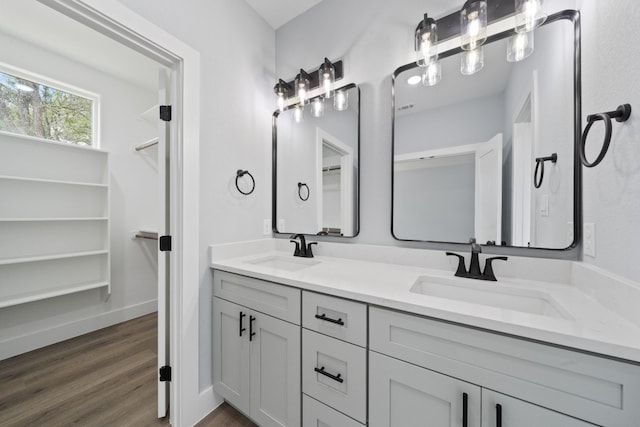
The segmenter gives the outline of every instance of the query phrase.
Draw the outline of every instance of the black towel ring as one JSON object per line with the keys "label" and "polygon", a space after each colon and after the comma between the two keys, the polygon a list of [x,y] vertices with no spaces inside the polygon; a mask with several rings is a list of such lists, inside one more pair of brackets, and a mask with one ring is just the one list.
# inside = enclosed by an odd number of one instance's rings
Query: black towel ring
{"label": "black towel ring", "polygon": [[555,164],[557,161],[557,153],[554,153],[550,156],[544,157],[540,157],[535,159],[536,163],[534,174],[534,185],[536,189],[540,188],[542,184],[544,176],[544,164],[546,161],[550,161]]}
{"label": "black towel ring", "polygon": [[[240,169],[237,172],[235,181],[235,185],[237,189],[241,194],[246,195],[250,195],[255,189],[255,180],[251,173],[249,171],[245,171]],[[251,178],[252,184],[252,189],[247,192],[242,191],[239,186],[238,182],[239,178],[244,177],[242,176],[247,175]]]}
{"label": "black towel ring", "polygon": [[[299,182],[298,185],[298,194],[299,198],[303,201],[307,201],[308,200],[310,195],[310,191],[308,185],[305,183]],[[306,197],[303,197],[302,192],[302,188],[305,187],[306,189]]]}
{"label": "black towel ring", "polygon": [[[612,129],[611,119],[614,118],[618,122],[624,122],[628,120],[631,114],[631,108],[630,104],[622,104],[614,111],[594,114],[587,116],[587,124],[581,138],[580,158],[584,166],[590,168],[597,166],[604,158],[608,150],[611,141]],[[601,120],[605,123],[605,135],[602,148],[598,156],[595,161],[589,162],[586,158],[586,142],[588,134],[592,126],[595,122]]]}

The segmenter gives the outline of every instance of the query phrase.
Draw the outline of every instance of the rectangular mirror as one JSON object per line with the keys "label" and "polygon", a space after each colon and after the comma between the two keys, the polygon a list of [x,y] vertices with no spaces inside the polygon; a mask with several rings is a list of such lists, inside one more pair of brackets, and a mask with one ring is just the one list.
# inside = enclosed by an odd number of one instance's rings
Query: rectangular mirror
{"label": "rectangular mirror", "polygon": [[289,107],[280,113],[276,112],[273,117],[273,206],[274,230],[279,233],[293,233],[347,237],[357,236],[359,228],[359,196],[359,88],[351,84],[335,90],[331,98],[325,99],[321,96],[310,99],[301,112],[297,104]]}
{"label": "rectangular mirror", "polygon": [[394,72],[393,176],[392,227],[394,238],[401,240],[464,243],[475,237],[479,244],[564,250],[576,246],[574,236],[579,236],[579,198],[580,172],[576,149],[580,131],[579,52],[576,12],[568,11],[551,16],[543,26],[535,30],[535,50],[530,56],[518,62],[508,62],[506,58],[508,38],[514,34],[513,30],[491,36],[484,46],[484,67],[474,75],[461,75],[461,49],[440,53],[442,80],[434,86],[423,85],[420,80],[425,69],[412,62]]}

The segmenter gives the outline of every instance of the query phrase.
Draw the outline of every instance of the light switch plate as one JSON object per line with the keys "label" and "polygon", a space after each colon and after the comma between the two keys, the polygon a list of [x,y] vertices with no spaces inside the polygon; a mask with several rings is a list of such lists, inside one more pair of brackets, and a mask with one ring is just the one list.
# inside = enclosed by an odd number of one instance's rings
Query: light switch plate
{"label": "light switch plate", "polygon": [[263,222],[263,235],[269,235],[272,233],[271,226],[271,219],[264,219]]}
{"label": "light switch plate", "polygon": [[596,246],[595,225],[594,223],[584,223],[584,255],[595,257],[596,255],[596,249],[595,251]]}

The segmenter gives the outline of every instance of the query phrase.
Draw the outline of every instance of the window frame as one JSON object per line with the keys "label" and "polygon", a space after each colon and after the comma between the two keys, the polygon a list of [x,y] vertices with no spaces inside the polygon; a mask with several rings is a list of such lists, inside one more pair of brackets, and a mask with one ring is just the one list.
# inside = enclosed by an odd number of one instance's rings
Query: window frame
{"label": "window frame", "polygon": [[[92,118],[91,122],[92,130],[91,135],[92,141],[91,145],[85,146],[88,148],[100,149],[101,144],[100,137],[100,112],[101,96],[98,94],[58,80],[2,62],[0,62],[0,72],[24,79],[81,97],[93,101],[92,110]],[[62,143],[66,143],[72,145],[78,145],[80,144],[63,141],[52,140],[44,138],[39,138],[48,141]],[[12,132],[7,132],[12,134],[24,136],[32,136],[30,135],[17,134]]]}

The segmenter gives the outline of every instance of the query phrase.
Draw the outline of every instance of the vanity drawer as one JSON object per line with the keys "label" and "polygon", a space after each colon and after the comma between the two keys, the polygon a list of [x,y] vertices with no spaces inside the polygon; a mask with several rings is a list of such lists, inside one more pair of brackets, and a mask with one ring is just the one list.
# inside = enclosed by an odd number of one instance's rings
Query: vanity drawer
{"label": "vanity drawer", "polygon": [[304,329],[303,328],[302,339],[302,387],[304,393],[357,420],[362,423],[366,423],[366,350],[360,347]]}
{"label": "vanity drawer", "polygon": [[366,305],[364,304],[306,291],[302,293],[302,324],[304,327],[366,348],[367,320]]}
{"label": "vanity drawer", "polygon": [[214,296],[221,298],[289,322],[300,325],[301,290],[267,281],[265,281],[218,270],[214,270]]}
{"label": "vanity drawer", "polygon": [[588,354],[421,317],[374,307],[369,310],[370,340],[370,350],[394,357],[492,390],[600,425],[613,426],[635,426],[640,417],[640,366],[607,359]]}
{"label": "vanity drawer", "polygon": [[359,423],[354,420],[306,395],[303,395],[303,427],[363,427],[364,425]]}

